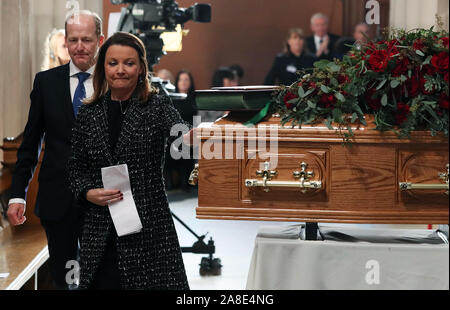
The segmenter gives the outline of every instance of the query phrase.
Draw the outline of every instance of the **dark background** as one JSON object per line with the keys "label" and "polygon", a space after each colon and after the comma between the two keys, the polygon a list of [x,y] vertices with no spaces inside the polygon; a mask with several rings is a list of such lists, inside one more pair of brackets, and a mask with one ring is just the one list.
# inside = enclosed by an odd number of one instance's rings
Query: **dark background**
{"label": "dark background", "polygon": [[[240,64],[245,71],[242,85],[258,85],[262,84],[276,54],[282,51],[283,45],[288,29],[295,27],[299,27],[303,29],[306,35],[310,35],[310,18],[314,13],[321,12],[328,15],[330,19],[330,32],[340,35],[352,35],[353,27],[358,23],[364,21],[366,10],[364,0],[196,0],[177,0],[179,6],[183,8],[188,7],[196,3],[209,3],[212,7],[212,22],[205,24],[190,21],[185,24],[185,28],[190,30],[189,34],[183,40],[183,52],[171,52],[161,58],[160,64],[154,67],[155,71],[164,68],[170,70],[174,75],[183,68],[188,69],[193,73],[197,90],[209,88],[212,75],[219,66],[230,65],[236,63]],[[120,6],[112,5],[110,0],[104,0],[103,8],[104,28],[106,33],[109,13],[120,11]],[[381,7],[381,27],[388,26],[389,16],[389,0],[379,0]]]}

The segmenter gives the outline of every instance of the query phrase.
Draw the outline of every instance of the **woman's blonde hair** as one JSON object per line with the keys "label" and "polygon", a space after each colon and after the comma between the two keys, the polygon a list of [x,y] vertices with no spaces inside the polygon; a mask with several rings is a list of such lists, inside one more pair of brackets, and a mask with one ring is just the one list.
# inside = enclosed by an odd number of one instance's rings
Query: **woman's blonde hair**
{"label": "woman's blonde hair", "polygon": [[89,104],[97,101],[106,94],[109,90],[105,74],[105,62],[107,50],[113,45],[128,46],[136,50],[142,67],[142,72],[140,75],[134,94],[136,94],[141,103],[147,102],[149,96],[158,92],[156,88],[152,86],[149,80],[148,65],[145,46],[137,36],[124,32],[117,32],[106,40],[100,48],[98,54],[97,61],[93,76],[93,81],[94,93],[92,97],[84,101],[84,103]]}
{"label": "woman's blonde hair", "polygon": [[47,36],[44,42],[44,51],[43,49],[44,58],[41,67],[42,71],[48,70],[58,66],[63,65],[60,60],[56,53],[57,49],[56,40],[57,37],[64,37],[65,33],[64,29],[53,29]]}

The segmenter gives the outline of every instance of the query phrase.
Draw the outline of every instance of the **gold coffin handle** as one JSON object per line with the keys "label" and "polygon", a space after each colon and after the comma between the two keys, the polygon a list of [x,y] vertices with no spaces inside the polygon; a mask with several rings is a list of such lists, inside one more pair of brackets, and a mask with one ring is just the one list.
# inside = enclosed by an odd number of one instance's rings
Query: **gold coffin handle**
{"label": "gold coffin handle", "polygon": [[190,174],[188,182],[190,185],[195,186],[198,184],[198,177],[199,169],[199,165],[197,162],[194,166],[194,168]]}
{"label": "gold coffin handle", "polygon": [[299,182],[299,181],[295,182],[289,181],[274,181],[251,179],[246,179],[245,182],[245,186],[248,187],[281,187],[288,188],[311,189],[320,189],[322,186],[322,182],[320,181]]}
{"label": "gold coffin handle", "polygon": [[279,174],[275,171],[269,170],[269,163],[265,161],[264,166],[264,170],[260,170],[256,171],[257,176],[261,176],[264,178],[262,180],[254,179],[245,179],[245,187],[263,187],[264,191],[268,192],[270,188],[278,187],[287,188],[297,188],[302,190],[302,193],[306,193],[308,189],[318,189],[322,188],[322,181],[309,181],[310,177],[314,176],[314,172],[310,171],[306,171],[308,164],[304,162],[300,163],[301,171],[294,171],[292,176],[300,181],[274,181],[271,179]]}
{"label": "gold coffin handle", "polygon": [[400,182],[399,184],[400,190],[404,191],[413,190],[448,190],[444,193],[449,195],[449,164],[447,164],[447,172],[445,173],[439,173],[438,176],[446,183],[434,184],[417,184],[406,182]]}

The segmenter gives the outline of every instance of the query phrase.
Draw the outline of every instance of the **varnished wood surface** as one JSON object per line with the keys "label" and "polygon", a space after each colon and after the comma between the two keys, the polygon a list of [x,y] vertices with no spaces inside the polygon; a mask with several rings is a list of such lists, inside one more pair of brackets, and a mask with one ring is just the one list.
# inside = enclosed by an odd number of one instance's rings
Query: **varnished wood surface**
{"label": "varnished wood surface", "polygon": [[35,214],[35,208],[37,196],[39,185],[38,178],[44,154],[44,147],[43,147],[39,156],[39,159],[33,175],[32,179],[29,184],[26,197],[26,202],[27,202],[25,215],[27,219],[26,222],[27,225],[40,225],[40,220]]}
{"label": "varnished wood surface", "polygon": [[[13,172],[17,159],[17,152],[23,140],[23,134],[21,134],[13,140],[5,139],[3,140],[3,144],[0,148],[4,151],[4,158],[2,172],[3,175],[0,179],[0,193],[7,191],[11,185]],[[37,165],[32,178],[28,186],[26,198],[26,202],[27,202],[25,215],[27,219],[25,225],[36,225],[40,224],[39,218],[34,213],[38,189],[39,185],[38,181],[38,177],[44,154],[45,145],[42,145],[41,153],[40,153]]]}
{"label": "varnished wood surface", "polygon": [[27,279],[33,275],[33,271],[36,271],[48,256],[45,251],[47,245],[47,241],[44,229],[39,225],[24,225],[16,227],[8,226],[0,232],[0,273],[10,273],[6,279],[0,279],[0,290],[4,290],[17,283],[17,281],[24,283]]}
{"label": "varnished wood surface", "polygon": [[3,138],[3,143],[0,147],[3,151],[3,158],[2,165],[5,167],[13,168],[17,160],[17,151],[23,139],[23,134],[20,134],[19,136],[13,139],[7,138]]}
{"label": "varnished wood surface", "polygon": [[[248,133],[248,129],[238,123],[247,120],[249,115],[238,114],[233,117],[228,116],[212,124],[205,125],[196,132],[203,148],[206,144],[209,148],[216,142],[234,141],[233,152],[240,149],[244,156],[240,158],[225,157],[225,150],[219,150],[217,158],[199,158],[199,203],[196,217],[204,219],[260,220],[279,221],[366,223],[441,224],[449,223],[448,196],[442,191],[400,191],[399,182],[443,184],[437,173],[446,172],[446,165],[449,161],[448,150],[448,138],[440,136],[432,137],[429,132],[415,132],[412,139],[399,139],[392,132],[380,133],[369,126],[356,133],[356,140],[351,147],[342,145],[342,139],[334,132],[323,126],[318,125],[300,129],[280,129],[277,137],[261,137],[267,141],[265,150],[259,150],[249,142],[253,139]],[[262,188],[247,188],[244,184],[244,179],[263,179],[256,176],[256,171],[266,159],[260,157],[277,156],[277,175],[273,181],[293,181],[292,172],[298,170],[301,162],[306,161],[315,174],[311,181],[322,181],[322,188],[302,194],[299,189],[284,188],[272,189],[265,193]],[[260,125],[276,126],[280,120],[276,118],[271,118]],[[275,139],[279,146],[275,151],[270,150],[269,139]],[[233,125],[233,133],[226,129],[226,125]]]}
{"label": "varnished wood surface", "polygon": [[[272,127],[276,127],[280,134],[276,139],[279,141],[315,142],[342,143],[342,138],[334,131],[329,129],[323,124],[317,124],[303,125],[301,129],[291,127],[289,123],[283,127],[280,123],[280,118],[276,116],[266,117],[266,120],[257,124],[255,128]],[[358,125],[352,126],[355,135],[354,142],[359,143],[387,143],[404,144],[427,143],[448,143],[448,138],[441,134],[432,137],[429,131],[413,131],[409,139],[399,139],[396,133],[392,131],[381,132],[375,129],[372,115],[366,115],[367,126]],[[240,112],[230,112],[224,117],[214,123],[205,123],[194,130],[195,134],[199,140],[204,140],[211,139],[211,130],[215,130],[221,132],[220,138],[231,139],[247,136],[250,129],[242,124],[254,116],[256,112]],[[333,124],[334,129],[339,128]],[[227,126],[233,130],[227,130]],[[231,132],[233,135],[229,136]]]}

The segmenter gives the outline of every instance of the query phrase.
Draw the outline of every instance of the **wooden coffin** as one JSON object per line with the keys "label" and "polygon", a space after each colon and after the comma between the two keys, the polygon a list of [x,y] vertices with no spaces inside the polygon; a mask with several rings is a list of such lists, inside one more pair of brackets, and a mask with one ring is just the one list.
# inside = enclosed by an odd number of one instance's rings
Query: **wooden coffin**
{"label": "wooden coffin", "polygon": [[[394,132],[378,132],[370,125],[356,129],[353,143],[349,145],[334,131],[323,125],[305,126],[301,129],[282,128],[278,117],[273,116],[252,129],[241,125],[255,113],[232,112],[214,123],[202,123],[194,132],[198,145],[198,205],[196,212],[198,219],[256,220],[317,222],[426,224],[449,224],[448,187],[448,137],[433,136],[428,132],[414,132],[410,139],[399,139]],[[369,115],[367,124],[371,124]]]}

